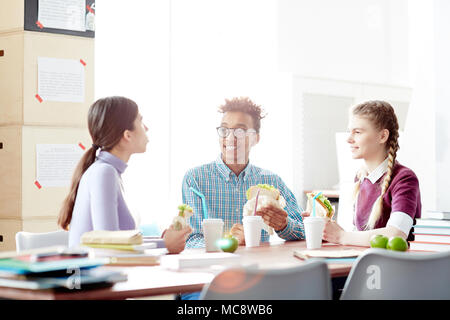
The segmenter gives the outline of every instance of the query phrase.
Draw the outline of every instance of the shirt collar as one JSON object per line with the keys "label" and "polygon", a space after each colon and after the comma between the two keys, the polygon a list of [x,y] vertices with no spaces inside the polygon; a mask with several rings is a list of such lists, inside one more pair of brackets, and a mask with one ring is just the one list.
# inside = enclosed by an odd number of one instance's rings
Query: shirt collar
{"label": "shirt collar", "polygon": [[97,157],[97,159],[99,159],[105,162],[110,164],[121,174],[124,172],[127,167],[127,165],[125,162],[114,155],[106,151],[100,151]]}
{"label": "shirt collar", "polygon": [[387,171],[388,165],[388,158],[386,158],[379,166],[366,176],[361,179],[361,183],[363,179],[366,178],[373,184],[377,182]]}
{"label": "shirt collar", "polygon": [[[222,157],[221,153],[217,158],[215,162],[217,168],[219,172],[225,180],[225,181],[229,181],[231,173],[232,174],[234,174],[231,170],[224,162],[222,158]],[[251,175],[253,171],[253,165],[249,162],[246,167],[241,173],[240,176],[243,176],[244,181],[246,181]]]}

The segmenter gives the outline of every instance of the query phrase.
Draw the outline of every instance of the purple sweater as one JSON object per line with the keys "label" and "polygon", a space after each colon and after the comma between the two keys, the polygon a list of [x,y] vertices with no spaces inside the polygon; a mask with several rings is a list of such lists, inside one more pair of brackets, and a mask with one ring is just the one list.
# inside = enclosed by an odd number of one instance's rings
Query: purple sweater
{"label": "purple sweater", "polygon": [[[415,224],[417,218],[421,218],[421,204],[419,182],[413,171],[406,167],[396,162],[393,169],[393,173],[391,177],[391,181],[387,190],[383,197],[383,211],[381,216],[374,228],[381,228],[386,226],[392,212],[403,212],[410,216]],[[356,214],[354,218],[354,224],[359,231],[364,230],[364,226],[369,218],[372,207],[375,201],[381,193],[381,184],[384,178],[384,174],[376,183],[372,184],[368,179],[364,179],[360,186],[360,190],[357,201]],[[413,240],[412,229],[408,236],[408,241]]]}
{"label": "purple sweater", "polygon": [[108,152],[104,151],[100,151],[95,162],[88,168],[81,178],[78,189],[69,230],[69,247],[80,245],[80,240],[83,233],[94,230],[124,230],[135,229],[135,223],[124,200],[121,174],[125,171],[127,164],[120,159]]}

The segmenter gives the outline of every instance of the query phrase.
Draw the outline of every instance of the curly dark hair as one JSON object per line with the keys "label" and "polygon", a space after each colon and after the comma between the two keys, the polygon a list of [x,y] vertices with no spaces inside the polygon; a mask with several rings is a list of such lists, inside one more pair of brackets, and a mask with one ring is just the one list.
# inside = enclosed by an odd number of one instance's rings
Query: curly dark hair
{"label": "curly dark hair", "polygon": [[254,126],[254,128],[258,134],[261,126],[261,121],[266,115],[261,107],[261,106],[257,105],[253,102],[247,97],[235,97],[230,100],[225,98],[225,103],[218,108],[220,113],[224,113],[232,111],[237,111],[242,112],[248,114],[252,117]]}

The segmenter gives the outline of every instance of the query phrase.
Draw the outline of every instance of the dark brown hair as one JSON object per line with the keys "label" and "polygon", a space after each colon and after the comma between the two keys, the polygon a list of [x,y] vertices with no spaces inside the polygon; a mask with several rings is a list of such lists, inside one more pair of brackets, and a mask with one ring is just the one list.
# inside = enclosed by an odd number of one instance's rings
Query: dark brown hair
{"label": "dark brown hair", "polygon": [[254,126],[254,128],[258,134],[261,126],[261,122],[260,120],[264,118],[266,114],[262,115],[263,111],[261,106],[257,105],[251,101],[248,97],[238,97],[240,98],[235,97],[230,100],[225,99],[225,104],[219,107],[219,112],[223,113],[235,111],[242,112],[248,114],[252,117]]}
{"label": "dark brown hair", "polygon": [[[373,229],[381,216],[383,204],[382,198],[389,186],[391,180],[397,154],[399,147],[398,141],[399,133],[398,134],[399,127],[397,118],[394,109],[389,103],[384,101],[375,100],[373,101],[368,101],[354,106],[351,110],[352,114],[358,116],[367,118],[378,130],[388,129],[389,135],[386,144],[386,149],[388,152],[388,166],[386,174],[382,182],[381,189],[381,194],[377,199],[374,204],[368,220],[366,223],[366,229]],[[359,178],[355,186],[355,193],[354,198],[356,199],[359,192],[360,185]]]}
{"label": "dark brown hair", "polygon": [[138,105],[133,101],[124,97],[107,97],[98,100],[92,104],[88,112],[88,128],[93,142],[92,147],[86,151],[80,160],[74,172],[69,193],[64,201],[58,217],[58,225],[67,230],[72,218],[72,214],[81,177],[91,164],[95,162],[97,149],[108,151],[112,149],[121,139],[125,130],[134,130],[134,122],[138,115]]}

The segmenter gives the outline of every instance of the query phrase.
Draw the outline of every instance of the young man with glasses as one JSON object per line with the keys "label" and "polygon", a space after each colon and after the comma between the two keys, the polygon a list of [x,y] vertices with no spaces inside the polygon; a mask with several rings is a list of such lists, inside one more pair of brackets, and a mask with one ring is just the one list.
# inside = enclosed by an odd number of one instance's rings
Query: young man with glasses
{"label": "young man with glasses", "polygon": [[[206,205],[209,218],[221,218],[224,222],[224,232],[231,232],[239,241],[240,246],[245,244],[242,222],[243,214],[243,207],[246,202],[246,192],[250,186],[260,184],[269,184],[278,189],[286,200],[287,205],[283,210],[272,206],[262,209],[257,212],[269,226],[273,228],[281,239],[294,240],[304,239],[304,232],[301,211],[293,194],[278,175],[255,166],[249,162],[250,149],[260,141],[260,121],[263,117],[261,107],[256,105],[248,98],[234,98],[230,100],[226,100],[225,104],[219,107],[219,112],[223,113],[221,123],[217,130],[221,154],[214,162],[188,170],[183,179],[182,190],[183,203],[190,205],[194,210],[194,214],[189,221],[193,231],[187,239],[186,247],[204,247],[204,240],[202,231],[203,209],[202,205]],[[263,230],[261,241],[269,241],[269,234]],[[202,203],[202,196],[206,201]]]}

